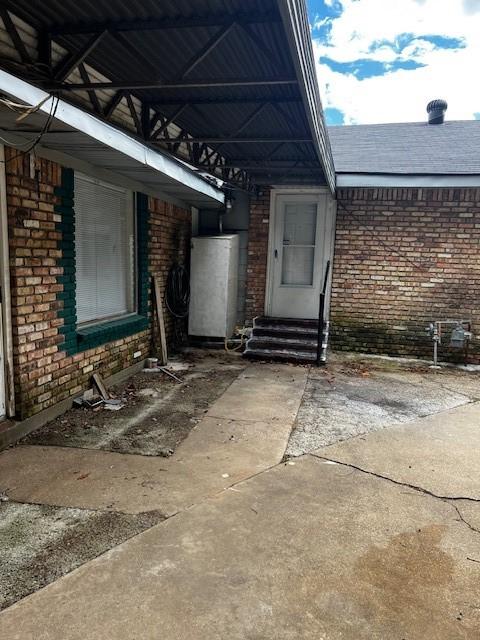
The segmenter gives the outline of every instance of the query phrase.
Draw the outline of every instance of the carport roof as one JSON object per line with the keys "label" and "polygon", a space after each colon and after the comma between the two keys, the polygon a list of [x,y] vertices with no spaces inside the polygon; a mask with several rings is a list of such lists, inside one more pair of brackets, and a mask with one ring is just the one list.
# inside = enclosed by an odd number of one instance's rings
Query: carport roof
{"label": "carport roof", "polygon": [[[132,133],[153,148],[160,148],[180,157],[203,171],[240,184],[293,183],[328,184],[333,191],[335,184],[335,173],[319,95],[309,28],[304,0],[146,0],[142,1],[110,0],[49,0],[38,4],[28,0],[3,0],[0,14],[16,51],[15,57],[2,55],[0,66],[50,92],[58,92],[63,98]],[[129,113],[120,119],[117,111],[123,106]]]}
{"label": "carport roof", "polygon": [[[24,150],[38,137],[36,132],[43,130],[49,117],[54,114],[51,127],[42,134],[38,149],[45,155],[70,166],[69,161],[83,162],[105,171],[114,173],[124,178],[134,190],[140,190],[184,206],[188,204],[199,208],[223,206],[224,192],[174,158],[151,148],[127,134],[70,104],[56,98],[49,98],[37,111],[29,115],[27,120],[18,127],[16,120],[18,113],[0,105],[0,129],[5,132],[0,141]],[[5,72],[0,69],[0,92],[28,104],[39,104],[48,97],[47,93]]]}

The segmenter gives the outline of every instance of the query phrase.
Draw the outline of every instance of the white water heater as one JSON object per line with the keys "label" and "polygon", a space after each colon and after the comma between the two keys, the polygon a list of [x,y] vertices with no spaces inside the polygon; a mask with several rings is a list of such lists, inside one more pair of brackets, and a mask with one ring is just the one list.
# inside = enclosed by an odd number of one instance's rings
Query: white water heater
{"label": "white water heater", "polygon": [[189,334],[193,336],[228,338],[233,334],[236,322],[237,310],[238,275],[239,255],[239,236],[232,234],[193,237],[191,247],[190,284],[191,289],[189,313]]}

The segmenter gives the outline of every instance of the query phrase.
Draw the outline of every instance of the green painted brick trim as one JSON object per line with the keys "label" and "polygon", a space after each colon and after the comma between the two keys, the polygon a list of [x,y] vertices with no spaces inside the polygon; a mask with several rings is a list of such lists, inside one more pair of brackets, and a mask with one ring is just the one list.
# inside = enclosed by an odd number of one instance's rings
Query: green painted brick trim
{"label": "green painted brick trim", "polygon": [[149,267],[148,263],[149,259],[148,253],[149,225],[148,195],[138,192],[136,193],[137,243],[137,308],[139,314],[146,317],[148,316],[149,291],[150,288]]}
{"label": "green painted brick trim", "polygon": [[64,342],[60,344],[59,348],[66,351],[67,355],[72,355],[125,337],[146,330],[149,325],[148,314],[149,288],[148,248],[149,226],[148,195],[136,193],[137,251],[137,314],[111,321],[96,324],[82,329],[77,329],[76,299],[75,242],[74,179],[74,170],[62,167],[61,186],[55,188],[54,192],[60,202],[54,206],[55,213],[61,215],[61,219],[56,225],[56,231],[61,233],[62,239],[59,243],[59,248],[62,252],[62,257],[57,260],[57,266],[63,268],[63,275],[57,276],[57,283],[63,284],[63,291],[57,294],[57,300],[64,301],[64,308],[58,311],[58,317],[64,318],[64,325],[58,329],[64,338]]}
{"label": "green painted brick trim", "polygon": [[117,340],[142,331],[147,329],[149,324],[148,318],[135,314],[135,315],[122,318],[100,324],[96,324],[85,328],[81,328],[77,330],[78,351],[81,351],[99,346],[109,342]]}
{"label": "green painted brick trim", "polygon": [[61,186],[54,189],[54,193],[59,199],[59,203],[54,206],[54,211],[61,216],[61,220],[56,223],[56,231],[60,232],[62,238],[58,246],[62,253],[62,257],[57,260],[57,266],[64,268],[64,275],[57,277],[57,283],[63,284],[63,292],[57,293],[57,300],[64,300],[64,308],[58,311],[58,317],[63,318],[65,323],[58,329],[64,338],[64,343],[59,347],[66,351],[68,356],[76,352],[76,286],[74,273],[75,269],[75,245],[74,241],[75,233],[74,192],[74,173],[72,169],[63,167],[61,173]]}

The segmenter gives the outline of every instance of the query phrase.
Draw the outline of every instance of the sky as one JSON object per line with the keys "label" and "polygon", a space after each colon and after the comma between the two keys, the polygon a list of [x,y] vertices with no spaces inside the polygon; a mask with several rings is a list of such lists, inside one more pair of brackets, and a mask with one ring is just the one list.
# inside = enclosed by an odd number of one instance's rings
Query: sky
{"label": "sky", "polygon": [[442,98],[448,101],[447,120],[480,119],[480,0],[307,0],[319,86],[327,123],[331,125],[420,121],[427,120],[426,105],[431,99]]}

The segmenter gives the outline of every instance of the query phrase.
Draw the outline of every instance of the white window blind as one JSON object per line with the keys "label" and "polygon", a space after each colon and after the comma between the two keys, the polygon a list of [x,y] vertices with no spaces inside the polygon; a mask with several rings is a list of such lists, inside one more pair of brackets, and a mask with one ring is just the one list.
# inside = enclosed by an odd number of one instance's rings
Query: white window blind
{"label": "white window blind", "polygon": [[95,180],[81,174],[75,173],[74,197],[75,209],[76,285],[76,303],[78,324],[123,315],[134,311],[134,252],[133,192]]}

